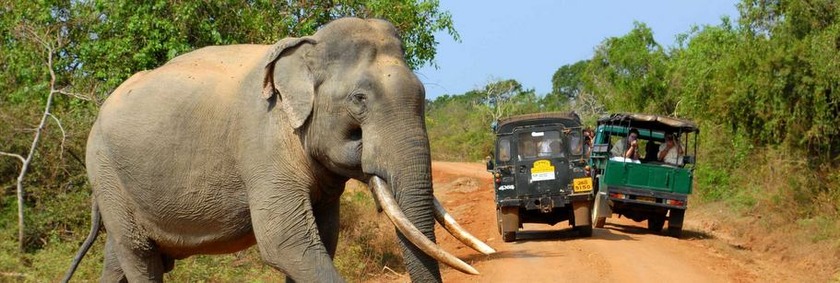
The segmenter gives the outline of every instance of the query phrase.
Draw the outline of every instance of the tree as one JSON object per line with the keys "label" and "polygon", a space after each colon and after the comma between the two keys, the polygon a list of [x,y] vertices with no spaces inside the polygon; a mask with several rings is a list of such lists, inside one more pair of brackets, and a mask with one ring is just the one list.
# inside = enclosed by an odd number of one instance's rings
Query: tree
{"label": "tree", "polygon": [[584,88],[582,77],[589,60],[582,60],[571,64],[563,65],[552,75],[552,91],[542,98],[541,106],[544,111],[558,111],[570,108],[569,104],[570,100],[574,102]]}
{"label": "tree", "polygon": [[522,87],[520,83],[514,80],[496,80],[485,85],[483,89],[477,92],[482,94],[483,98],[480,102],[484,106],[480,109],[484,109],[490,117],[490,121],[497,121],[503,117],[508,116],[512,113],[515,105],[512,100],[516,96],[522,92]]}
{"label": "tree", "polygon": [[717,124],[729,125],[734,134],[742,134],[756,145],[786,145],[792,148],[806,148],[811,154],[828,160],[840,153],[840,146],[836,146],[840,133],[836,125],[840,122],[840,95],[837,90],[840,79],[840,49],[836,40],[840,35],[840,9],[831,1],[755,1],[743,1],[739,6],[741,17],[736,27],[727,19],[719,26],[696,29],[684,37],[687,43],[673,53],[670,80],[671,89],[682,102],[679,109],[688,115],[710,120]]}
{"label": "tree", "polygon": [[643,23],[636,22],[633,29],[625,36],[605,39],[596,49],[595,54],[587,66],[584,81],[588,90],[598,96],[600,101],[611,111],[651,112],[656,113],[673,113],[676,103],[667,95],[666,64],[668,57],[664,50],[653,38],[653,31]]}
{"label": "tree", "polygon": [[113,1],[95,0],[76,4],[77,17],[86,19],[88,25],[80,26],[72,30],[80,40],[78,51],[81,71],[104,83],[105,90],[109,91],[135,72],[156,67],[180,54],[208,45],[247,43],[270,44],[284,37],[309,35],[315,32],[318,27],[336,18],[347,16],[382,18],[390,20],[401,34],[408,64],[415,69],[427,64],[434,64],[433,59],[436,53],[435,31],[444,31],[458,40],[460,35],[455,31],[450,13],[439,10],[438,1],[394,0],[283,1],[239,1],[227,0],[205,1],[137,1],[119,0]]}
{"label": "tree", "polygon": [[[173,57],[207,45],[243,43],[271,44],[283,37],[312,34],[320,25],[342,16],[377,17],[390,20],[401,33],[407,61],[414,68],[434,63],[437,31],[442,31],[458,39],[450,13],[440,10],[437,1],[381,0],[297,1],[243,1],[223,0],[201,1],[91,1],[50,0],[46,1],[8,1],[0,6],[0,108],[0,136],[9,137],[0,147],[0,151],[25,161],[27,152],[32,152],[31,162],[0,162],[0,186],[14,188],[22,164],[28,164],[23,182],[28,187],[22,202],[27,210],[27,219],[37,220],[26,226],[26,245],[30,250],[40,248],[56,235],[60,239],[73,239],[72,226],[87,222],[86,203],[77,200],[88,196],[90,188],[86,181],[83,157],[87,134],[94,120],[98,105],[119,84],[135,72],[160,66]],[[62,134],[44,129],[36,150],[32,150],[32,135],[42,127],[31,123],[38,117],[55,117],[62,116]],[[50,34],[44,41],[63,43],[52,45],[52,73],[44,67],[45,53],[41,44],[29,38],[23,27],[31,27],[38,35]],[[64,216],[44,218],[45,214]],[[68,200],[67,195],[72,195],[77,201]],[[43,111],[45,105],[50,105],[49,111]],[[54,89],[61,92],[50,95]]]}

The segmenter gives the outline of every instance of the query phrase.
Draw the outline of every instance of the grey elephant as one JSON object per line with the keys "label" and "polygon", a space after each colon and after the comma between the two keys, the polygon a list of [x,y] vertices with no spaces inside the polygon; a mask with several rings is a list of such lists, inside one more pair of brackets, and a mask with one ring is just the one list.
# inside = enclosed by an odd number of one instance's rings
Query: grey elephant
{"label": "grey elephant", "polygon": [[334,282],[343,281],[332,262],[338,241],[339,199],[349,178],[369,183],[377,201],[396,227],[407,269],[413,281],[441,281],[438,260],[465,272],[478,274],[476,270],[435,245],[435,219],[466,244],[486,254],[494,251],[459,227],[433,197],[430,152],[424,121],[424,87],[404,61],[404,53],[395,28],[387,21],[346,18],[330,22],[310,37],[286,38],[273,45],[240,45],[207,47],[180,56],[154,70],[137,73],[117,88],[104,103],[89,135],[86,156],[88,176],[93,188],[93,228],[64,278],[67,282],[98,233],[100,221],[108,232],[101,281],[160,282],[176,260],[198,254],[220,254],[238,251],[257,244],[263,261],[286,274],[289,281]]}

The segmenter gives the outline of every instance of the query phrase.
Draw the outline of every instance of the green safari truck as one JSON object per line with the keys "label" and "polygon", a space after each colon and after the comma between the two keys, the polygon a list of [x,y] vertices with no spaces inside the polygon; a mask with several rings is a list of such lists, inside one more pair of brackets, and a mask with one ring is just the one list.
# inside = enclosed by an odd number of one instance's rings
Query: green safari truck
{"label": "green safari truck", "polygon": [[664,116],[634,113],[619,113],[603,117],[598,120],[593,139],[589,163],[595,186],[595,198],[592,211],[595,227],[602,228],[608,218],[615,214],[629,218],[637,222],[647,221],[647,228],[656,233],[662,230],[667,219],[668,225],[667,231],[670,236],[680,237],[689,196],[692,192],[692,188],[699,129],[695,123],[687,120]]}

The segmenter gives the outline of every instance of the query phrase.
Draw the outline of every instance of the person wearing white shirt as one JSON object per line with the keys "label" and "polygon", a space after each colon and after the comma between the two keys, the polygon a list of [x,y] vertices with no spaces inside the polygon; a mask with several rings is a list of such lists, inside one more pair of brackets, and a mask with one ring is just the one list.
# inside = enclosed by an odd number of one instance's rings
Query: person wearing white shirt
{"label": "person wearing white shirt", "polygon": [[675,140],[675,136],[669,133],[665,135],[666,142],[661,145],[659,149],[658,159],[661,161],[669,164],[681,166],[683,163],[683,158],[684,152],[679,143]]}
{"label": "person wearing white shirt", "polygon": [[639,160],[638,145],[638,140],[639,132],[636,128],[631,128],[628,133],[627,138],[622,138],[615,144],[611,150],[611,156],[616,157],[624,158],[632,160]]}

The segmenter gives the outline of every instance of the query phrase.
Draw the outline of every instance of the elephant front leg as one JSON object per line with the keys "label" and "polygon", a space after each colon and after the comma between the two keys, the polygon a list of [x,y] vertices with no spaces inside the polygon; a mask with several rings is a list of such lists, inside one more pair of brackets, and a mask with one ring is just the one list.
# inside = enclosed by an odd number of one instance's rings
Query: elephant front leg
{"label": "elephant front leg", "polygon": [[326,249],[331,258],[334,258],[336,253],[339,238],[340,218],[340,200],[337,198],[334,200],[315,206],[314,211],[319,234]]}
{"label": "elephant front leg", "polygon": [[[250,196],[252,224],[260,253],[264,261],[293,279],[302,282],[343,282],[332,261],[327,249],[321,239],[315,219],[311,203],[306,194],[281,194],[275,190],[272,194],[256,193]],[[331,244],[334,252],[335,244]]]}

